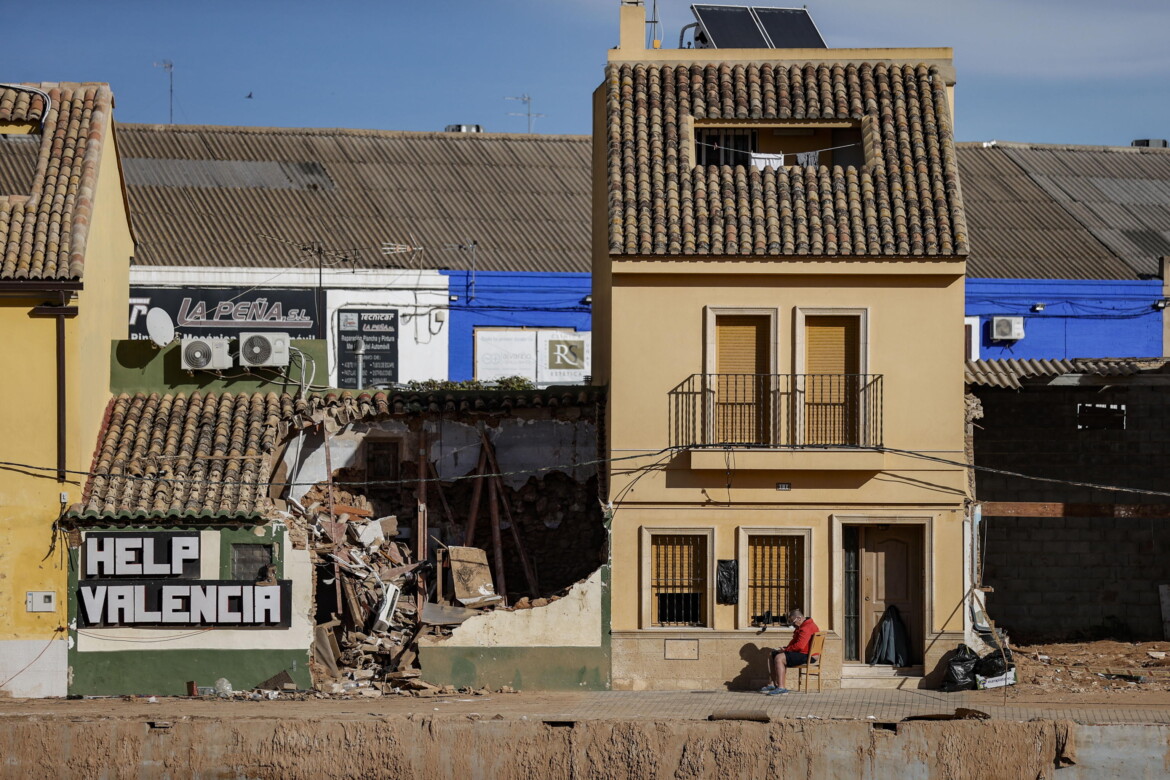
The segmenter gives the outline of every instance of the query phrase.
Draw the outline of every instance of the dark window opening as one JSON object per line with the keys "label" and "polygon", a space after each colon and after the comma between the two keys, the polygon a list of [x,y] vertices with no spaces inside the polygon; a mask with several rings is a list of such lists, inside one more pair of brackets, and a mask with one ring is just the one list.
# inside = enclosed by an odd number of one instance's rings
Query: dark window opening
{"label": "dark window opening", "polygon": [[1126,404],[1086,403],[1079,403],[1077,409],[1077,430],[1126,430]]}
{"label": "dark window opening", "polygon": [[[397,481],[399,477],[399,441],[366,441],[366,478],[371,481]],[[374,485],[375,488],[392,487],[388,485]]]}
{"label": "dark window opening", "polygon": [[273,552],[271,544],[231,544],[231,580],[258,581],[266,578],[273,561]]}

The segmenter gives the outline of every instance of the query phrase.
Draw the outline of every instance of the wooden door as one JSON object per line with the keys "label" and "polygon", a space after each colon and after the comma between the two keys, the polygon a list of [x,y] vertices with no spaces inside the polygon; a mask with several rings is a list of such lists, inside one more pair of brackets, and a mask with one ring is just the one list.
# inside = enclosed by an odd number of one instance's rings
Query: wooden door
{"label": "wooden door", "polygon": [[857,316],[841,315],[822,316],[818,315],[805,318],[805,362],[803,384],[804,443],[815,445],[858,445],[858,428],[860,404],[860,320]]}
{"label": "wooden door", "polygon": [[719,315],[716,319],[715,394],[715,443],[744,444],[769,444],[767,432],[769,428],[770,346],[770,319],[766,316],[744,315]]}
{"label": "wooden door", "polygon": [[923,530],[921,526],[895,525],[884,526],[868,525],[860,527],[859,543],[860,553],[860,600],[861,636],[865,644],[860,658],[867,659],[876,637],[877,628],[887,606],[896,605],[909,636],[911,664],[920,663],[924,639],[924,577]]}

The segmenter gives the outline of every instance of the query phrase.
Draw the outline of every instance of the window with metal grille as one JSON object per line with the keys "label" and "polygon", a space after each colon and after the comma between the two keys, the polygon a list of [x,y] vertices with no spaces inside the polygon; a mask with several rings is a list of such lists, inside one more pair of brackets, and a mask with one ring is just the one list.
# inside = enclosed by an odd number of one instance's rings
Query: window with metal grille
{"label": "window with metal grille", "polygon": [[723,166],[750,165],[752,152],[758,151],[757,131],[748,129],[711,128],[697,130],[695,135],[697,163],[701,166]]}
{"label": "window with metal grille", "polygon": [[707,605],[709,596],[707,536],[684,534],[656,534],[651,537],[651,584],[651,626],[707,626]]}
{"label": "window with metal grille", "polygon": [[254,581],[264,578],[266,571],[266,567],[271,565],[273,561],[272,544],[231,544],[231,579],[235,580]]}
{"label": "window with metal grille", "polygon": [[804,586],[804,536],[766,534],[748,536],[747,586],[748,612],[751,626],[764,626],[778,623],[792,609],[803,608]]}

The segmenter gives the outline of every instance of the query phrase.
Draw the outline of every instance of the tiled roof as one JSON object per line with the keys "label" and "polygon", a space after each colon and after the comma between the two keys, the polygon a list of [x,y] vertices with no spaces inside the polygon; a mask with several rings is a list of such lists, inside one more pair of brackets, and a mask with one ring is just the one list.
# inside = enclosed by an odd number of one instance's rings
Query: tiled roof
{"label": "tiled roof", "polygon": [[471,253],[445,250],[449,245],[477,241],[476,268],[497,271],[587,272],[590,268],[591,152],[589,137],[461,133],[429,133],[356,130],[134,125],[119,125],[119,141],[138,243],[135,264],[154,266],[242,266],[287,267],[305,262],[306,254],[296,246],[314,242],[356,259],[357,268],[409,267],[410,255],[382,255],[383,242],[422,246],[426,253],[413,267],[469,269]]}
{"label": "tiled roof", "polygon": [[327,415],[342,425],[357,421],[374,421],[398,415],[475,413],[500,414],[522,409],[591,407],[601,401],[603,390],[591,387],[556,387],[527,391],[393,391],[363,392],[337,391],[297,398],[290,394],[262,393],[121,394],[110,401],[81,504],[72,514],[83,519],[255,519],[270,507],[266,482],[270,479],[278,446],[289,431],[315,424]]}
{"label": "tiled roof", "polygon": [[1072,374],[1085,374],[1099,376],[1131,376],[1148,370],[1163,370],[1169,361],[1162,359],[1117,358],[1113,359],[1059,359],[1055,360],[1037,359],[1014,359],[966,361],[965,380],[967,384],[1002,388],[1019,389],[1023,380],[1031,378],[1056,377]]}
{"label": "tiled roof", "polygon": [[[963,256],[968,249],[945,81],[933,66],[889,64],[782,65],[774,64],[714,65],[611,64],[607,71],[607,128],[610,253],[619,255],[884,256]],[[860,124],[868,163],[861,167],[768,167],[763,171],[742,166],[697,168],[691,163],[682,127],[687,116],[700,120],[848,120]]]}
{"label": "tiled roof", "polygon": [[1170,150],[1150,148],[1055,145],[995,142],[987,144],[960,144],[957,149],[972,238],[967,275],[986,278],[1131,279],[1158,275],[1160,256],[1170,255]]}
{"label": "tiled roof", "polygon": [[[36,140],[35,162],[29,172],[29,138],[13,138],[0,144],[5,191],[0,193],[0,281],[78,281],[83,275],[86,245],[104,136],[112,111],[112,94],[106,84],[40,84],[34,89],[0,85],[0,123],[34,123],[42,126]],[[49,95],[49,106],[37,90]],[[22,171],[32,174],[17,182]]]}

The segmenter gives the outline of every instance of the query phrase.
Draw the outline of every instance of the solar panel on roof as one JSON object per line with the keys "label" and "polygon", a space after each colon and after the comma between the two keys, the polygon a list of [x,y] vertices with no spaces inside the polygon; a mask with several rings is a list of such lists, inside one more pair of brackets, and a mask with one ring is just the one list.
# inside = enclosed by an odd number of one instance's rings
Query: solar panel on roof
{"label": "solar panel on roof", "polygon": [[701,27],[702,33],[707,45],[714,48],[769,48],[769,43],[748,6],[701,5],[691,5],[692,10]]}
{"label": "solar panel on roof", "polygon": [[802,8],[783,8],[753,7],[752,10],[774,48],[827,48],[826,44],[807,10]]}
{"label": "solar panel on roof", "polygon": [[696,34],[696,46],[716,48],[826,48],[826,44],[806,9],[800,8],[782,8],[703,4],[690,6],[701,28]]}

